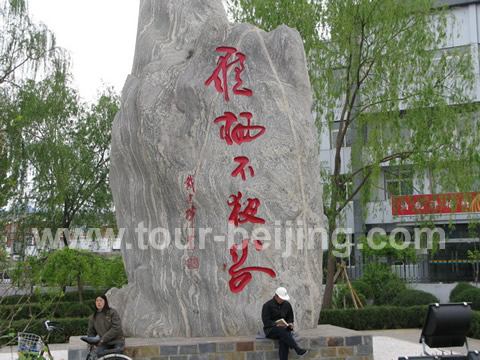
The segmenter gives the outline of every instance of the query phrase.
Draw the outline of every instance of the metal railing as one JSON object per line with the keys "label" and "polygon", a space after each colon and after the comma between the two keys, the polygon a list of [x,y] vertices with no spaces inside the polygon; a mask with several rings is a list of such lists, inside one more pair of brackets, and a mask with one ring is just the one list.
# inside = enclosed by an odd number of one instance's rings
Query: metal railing
{"label": "metal railing", "polygon": [[361,278],[367,263],[376,262],[386,263],[394,274],[398,275],[401,279],[411,283],[420,282],[425,283],[446,282],[444,283],[463,281],[467,281],[471,282],[475,281],[473,267],[476,263],[480,267],[479,260],[463,259],[445,259],[432,257],[429,255],[419,255],[416,262],[398,261],[390,263],[384,259],[366,259],[358,258],[352,259],[346,267],[349,276],[351,280],[357,280]]}

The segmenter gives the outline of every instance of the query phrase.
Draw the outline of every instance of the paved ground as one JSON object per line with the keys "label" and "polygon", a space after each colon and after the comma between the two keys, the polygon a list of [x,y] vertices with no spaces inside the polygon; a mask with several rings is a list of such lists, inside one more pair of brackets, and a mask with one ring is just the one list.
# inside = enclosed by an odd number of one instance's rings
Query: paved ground
{"label": "paved ground", "polygon": [[[329,326],[328,331],[334,333],[338,334],[345,331],[361,334],[369,334],[373,336],[374,360],[396,360],[401,356],[417,356],[423,354],[423,348],[419,341],[421,330],[417,329],[382,330],[354,332],[350,330]],[[69,344],[55,344],[50,346],[55,360],[67,360],[67,351]],[[8,347],[0,349],[0,360],[14,360],[17,358],[16,353],[16,347],[12,348]],[[480,340],[468,339],[469,350],[480,350]],[[454,348],[446,350],[458,353],[466,353],[466,348]],[[437,349],[432,350],[427,348],[427,351],[439,353]]]}
{"label": "paved ground", "polygon": [[[373,336],[374,354],[374,360],[397,360],[399,356],[416,356],[423,355],[423,347],[419,340],[420,339],[421,329],[399,329],[397,330],[387,330],[361,331],[362,334],[370,334]],[[470,350],[480,350],[480,340],[472,339],[467,339],[468,346]],[[444,351],[462,354],[466,354],[466,347],[460,348],[455,348],[443,349]],[[430,353],[440,353],[439,349],[429,349],[427,346],[426,350]]]}

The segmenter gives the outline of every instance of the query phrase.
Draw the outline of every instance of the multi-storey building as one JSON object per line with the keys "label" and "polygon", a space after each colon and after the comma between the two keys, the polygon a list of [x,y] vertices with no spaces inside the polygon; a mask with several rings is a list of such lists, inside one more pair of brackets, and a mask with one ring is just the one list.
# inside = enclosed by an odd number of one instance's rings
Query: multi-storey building
{"label": "multi-storey building", "polygon": [[[454,282],[463,280],[474,281],[473,265],[479,262],[468,257],[467,250],[480,249],[480,238],[472,231],[471,223],[480,222],[480,178],[478,188],[472,188],[470,194],[461,194],[453,189],[440,189],[433,182],[428,173],[413,173],[412,171],[385,166],[382,170],[375,199],[364,205],[354,199],[344,211],[342,226],[351,230],[353,242],[358,244],[358,239],[373,229],[383,229],[387,235],[399,228],[406,229],[413,237],[420,218],[429,215],[438,231],[444,231],[447,239],[444,248],[433,255],[423,252],[416,263],[410,263],[399,261],[392,266],[394,271],[409,281],[422,282]],[[469,48],[475,56],[473,65],[476,73],[477,86],[472,101],[480,102],[480,78],[479,74],[480,64],[479,48],[480,36],[480,1],[458,0],[445,0],[441,2],[446,4],[456,20],[450,27],[451,35],[443,50],[454,48]],[[333,124],[331,130],[326,129],[321,135],[321,161],[333,169],[333,160],[339,124]],[[347,261],[352,278],[358,278],[362,268],[362,257],[357,246]],[[344,161],[351,159],[351,134],[346,135],[342,151]],[[347,183],[345,193],[349,192]],[[348,162],[343,168],[348,169]]]}

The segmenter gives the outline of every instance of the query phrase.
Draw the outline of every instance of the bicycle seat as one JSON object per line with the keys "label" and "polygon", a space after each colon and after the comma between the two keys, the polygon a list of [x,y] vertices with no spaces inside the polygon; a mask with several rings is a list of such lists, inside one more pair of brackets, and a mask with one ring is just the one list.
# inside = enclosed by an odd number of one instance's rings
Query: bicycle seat
{"label": "bicycle seat", "polygon": [[95,345],[99,343],[101,339],[99,336],[91,337],[85,336],[81,336],[80,339],[85,342],[91,345]]}

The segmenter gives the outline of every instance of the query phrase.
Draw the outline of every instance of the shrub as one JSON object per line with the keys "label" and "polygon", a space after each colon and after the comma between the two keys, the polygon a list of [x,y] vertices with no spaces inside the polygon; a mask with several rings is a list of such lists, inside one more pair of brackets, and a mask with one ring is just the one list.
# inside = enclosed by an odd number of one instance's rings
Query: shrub
{"label": "shrub", "polygon": [[357,294],[361,297],[360,294],[364,296],[367,299],[373,299],[374,295],[373,289],[372,288],[369,284],[364,281],[360,280],[356,280],[352,282],[352,287],[356,290]]}
{"label": "shrub", "polygon": [[437,303],[440,301],[435,296],[430,293],[421,290],[409,289],[405,289],[398,294],[394,299],[392,305],[397,306],[401,306],[406,307],[418,305],[427,305],[431,303]]}
{"label": "shrub", "polygon": [[474,286],[467,282],[459,282],[452,290],[450,293],[449,300],[450,298],[450,302],[459,302],[456,300],[454,300],[460,293],[468,289],[476,288]]}
{"label": "shrub", "polygon": [[372,330],[385,329],[408,328],[421,328],[427,312],[428,306],[423,305],[404,308],[405,307],[382,306],[371,306],[364,309],[328,310],[322,310],[320,315],[319,324],[329,324],[356,330]]}
{"label": "shrub", "polygon": [[[83,290],[82,294],[83,298],[84,301],[93,299],[100,294],[104,294],[108,289],[100,289],[98,290]],[[73,291],[75,292],[66,292],[63,298],[63,301],[73,301],[77,302],[79,298],[78,291]]]}
{"label": "shrub", "polygon": [[374,304],[379,305],[389,304],[393,300],[392,293],[397,294],[402,289],[406,288],[406,286],[396,274],[392,273],[388,265],[383,263],[377,263],[373,262],[366,265],[361,280],[365,282],[372,289]]}
{"label": "shrub", "polygon": [[94,312],[94,300],[90,300],[84,303],[72,302],[59,302],[48,304],[35,303],[16,305],[0,305],[0,319],[10,318],[14,314],[14,320],[29,319],[40,316],[47,318],[67,318],[88,317]]}
{"label": "shrub", "polygon": [[45,293],[36,293],[29,295],[11,295],[2,297],[0,301],[0,305],[13,305],[29,303],[49,302],[55,299],[60,299],[61,297],[60,293],[49,292]]}
{"label": "shrub", "polygon": [[406,283],[402,281],[398,280],[391,280],[384,284],[378,291],[377,297],[375,301],[375,305],[393,305],[393,301],[400,293],[406,290]]}
{"label": "shrub", "polygon": [[471,326],[467,334],[468,337],[471,337],[476,339],[480,339],[480,312],[476,311],[472,311],[472,319]]}
{"label": "shrub", "polygon": [[473,287],[469,289],[467,289],[455,295],[451,300],[451,302],[471,302],[471,308],[474,310],[480,310],[480,289]]}
{"label": "shrub", "polygon": [[93,312],[94,308],[92,304],[78,303],[64,302],[62,303],[58,303],[55,312],[55,317],[60,318],[77,318],[86,317],[90,316]]}
{"label": "shrub", "polygon": [[[52,335],[49,340],[50,343],[61,343],[68,342],[69,337],[83,335],[87,332],[88,326],[88,318],[66,318],[62,319],[54,319],[59,322],[58,326],[64,329],[64,333],[52,332]],[[22,332],[27,332],[36,334],[42,336],[47,332],[44,326],[45,318],[32,321],[26,319],[14,321],[11,326],[14,333]]]}
{"label": "shrub", "polygon": [[[401,328],[415,328],[422,329],[428,309],[428,305],[418,305],[420,306],[403,307],[381,306],[373,306],[362,309],[332,310],[322,310],[320,315],[319,324],[328,324],[355,330],[375,330]],[[472,322],[469,330],[467,336],[480,340],[480,311],[472,311]]]}
{"label": "shrub", "polygon": [[[350,291],[350,288],[346,285],[341,285],[336,287],[333,302],[334,307],[339,309],[347,307],[348,308],[353,308],[355,307],[352,299],[352,295]],[[357,294],[360,299],[360,300],[365,307],[366,304],[366,299],[364,295],[360,293],[357,292]]]}
{"label": "shrub", "polygon": [[17,320],[24,319],[29,319],[37,316],[43,313],[43,316],[48,317],[53,316],[54,311],[53,307],[48,306],[37,303],[30,303],[32,304],[10,305],[4,305],[0,306],[0,319],[13,318]]}
{"label": "shrub", "polygon": [[[9,305],[29,303],[35,303],[51,301],[52,299],[56,299],[58,301],[63,301],[78,302],[79,295],[77,291],[62,294],[53,292],[41,293],[35,293],[31,295],[13,295],[2,297],[0,301],[0,305]],[[104,293],[109,289],[101,289],[97,290],[85,290],[82,292],[84,301],[93,300],[100,294]]]}

